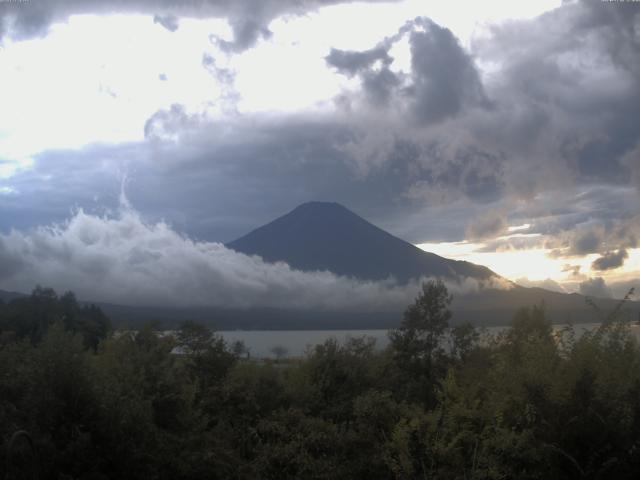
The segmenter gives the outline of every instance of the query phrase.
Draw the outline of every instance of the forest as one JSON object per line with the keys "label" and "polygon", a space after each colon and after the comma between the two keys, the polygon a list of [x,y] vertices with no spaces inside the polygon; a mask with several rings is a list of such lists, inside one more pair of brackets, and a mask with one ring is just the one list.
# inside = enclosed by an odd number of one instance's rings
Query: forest
{"label": "forest", "polygon": [[430,280],[404,313],[397,329],[389,330],[390,346],[380,351],[369,338],[354,338],[342,344],[332,339],[309,350],[304,358],[260,360],[248,358],[241,344],[227,345],[221,337],[196,322],[185,321],[175,336],[162,336],[150,324],[136,331],[116,332],[99,308],[78,303],[73,293],[57,294],[52,289],[37,287],[30,296],[0,303],[0,479],[442,479],[635,479],[640,469],[640,348],[625,317],[624,301],[613,312],[601,312],[601,326],[580,335],[570,324],[555,333],[543,306],[527,306],[517,313],[508,329],[491,337],[468,324],[449,328],[451,296],[442,282]]}

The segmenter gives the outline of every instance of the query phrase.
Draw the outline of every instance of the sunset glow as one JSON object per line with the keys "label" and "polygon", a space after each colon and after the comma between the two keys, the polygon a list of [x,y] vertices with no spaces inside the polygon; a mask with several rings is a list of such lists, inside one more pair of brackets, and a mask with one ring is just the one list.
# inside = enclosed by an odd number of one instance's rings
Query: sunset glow
{"label": "sunset glow", "polygon": [[541,248],[504,250],[492,252],[483,251],[487,244],[463,241],[459,242],[426,243],[416,245],[422,249],[449,258],[466,261],[486,266],[498,274],[508,279],[525,286],[542,285],[542,281],[549,280],[556,282],[566,292],[578,292],[580,283],[586,279],[595,276],[604,278],[607,283],[626,282],[636,280],[640,267],[640,248],[628,249],[628,258],[623,266],[612,271],[604,272],[593,269],[592,264],[600,256],[596,254],[590,254],[579,257],[565,258],[554,258],[551,249]]}

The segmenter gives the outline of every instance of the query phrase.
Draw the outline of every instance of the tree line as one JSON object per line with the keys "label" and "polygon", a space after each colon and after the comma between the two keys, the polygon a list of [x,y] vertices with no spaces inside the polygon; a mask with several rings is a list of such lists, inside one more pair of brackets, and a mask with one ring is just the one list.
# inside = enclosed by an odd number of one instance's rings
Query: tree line
{"label": "tree line", "polygon": [[570,325],[555,333],[541,306],[520,309],[510,328],[495,336],[483,335],[469,324],[449,329],[451,296],[440,281],[426,282],[414,303],[407,308],[399,328],[389,332],[390,345],[378,351],[370,338],[352,338],[342,344],[332,339],[314,347],[304,358],[258,362],[246,359],[241,344],[229,345],[210,329],[185,321],[175,337],[160,336],[151,326],[115,336],[106,317],[97,307],[80,305],[71,292],[58,296],[52,289],[36,288],[30,296],[0,304],[0,478],[95,479],[557,479],[636,478],[640,468],[640,348],[620,308],[604,319],[600,327],[580,335]]}

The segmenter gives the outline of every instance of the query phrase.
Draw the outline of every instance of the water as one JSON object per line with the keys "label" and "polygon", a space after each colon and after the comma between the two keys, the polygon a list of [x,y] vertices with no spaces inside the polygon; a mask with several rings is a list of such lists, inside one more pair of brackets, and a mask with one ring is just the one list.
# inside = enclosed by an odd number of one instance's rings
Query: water
{"label": "water", "polygon": [[242,341],[249,350],[251,356],[259,358],[273,358],[277,355],[271,350],[275,347],[284,347],[285,357],[302,357],[307,349],[323,343],[330,338],[335,338],[339,343],[344,343],[349,337],[353,338],[370,337],[376,339],[376,348],[383,349],[388,345],[389,341],[387,336],[388,330],[374,330],[319,330],[303,331],[299,330],[267,331],[221,331],[215,332],[224,338],[229,344],[236,341]]}
{"label": "water", "polygon": [[[370,330],[313,330],[309,331],[293,330],[276,331],[272,330],[264,331],[217,331],[229,343],[241,340],[249,350],[251,356],[255,358],[273,358],[277,356],[273,349],[277,347],[282,347],[281,356],[290,357],[299,357],[304,356],[306,350],[323,343],[330,338],[335,338],[338,342],[343,343],[349,338],[360,338],[364,336],[376,339],[376,348],[383,349],[389,344],[388,329],[372,329]],[[574,329],[578,337],[583,332],[595,328],[598,324],[591,323],[589,324],[575,324]],[[481,330],[489,335],[496,335],[508,327],[488,327]],[[631,329],[636,338],[640,339],[640,327],[632,324]],[[556,325],[552,328],[557,331],[565,327],[563,325]]]}

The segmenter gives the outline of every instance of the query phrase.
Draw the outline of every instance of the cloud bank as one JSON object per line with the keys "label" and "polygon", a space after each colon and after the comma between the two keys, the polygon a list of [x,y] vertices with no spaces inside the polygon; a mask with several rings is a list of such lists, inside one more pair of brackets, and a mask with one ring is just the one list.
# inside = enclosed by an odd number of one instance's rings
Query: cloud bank
{"label": "cloud bank", "polygon": [[[91,215],[80,210],[64,224],[38,228],[27,234],[15,231],[0,236],[0,286],[10,290],[30,291],[35,282],[62,290],[72,290],[82,299],[132,305],[177,306],[269,307],[307,309],[383,311],[400,309],[412,302],[419,290],[419,281],[401,286],[391,280],[379,282],[363,281],[337,276],[329,272],[303,272],[291,269],[286,263],[269,264],[258,257],[240,254],[219,243],[194,241],[178,233],[164,222],[152,224],[144,222],[138,213],[130,209],[125,209],[111,217]],[[453,294],[478,289],[477,283],[467,280],[449,286]]]}

